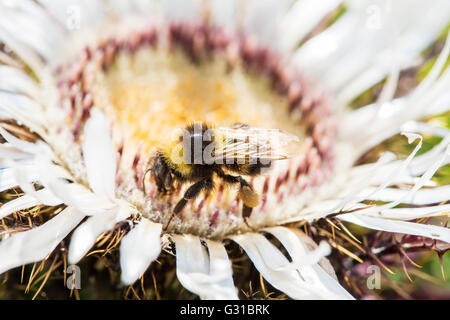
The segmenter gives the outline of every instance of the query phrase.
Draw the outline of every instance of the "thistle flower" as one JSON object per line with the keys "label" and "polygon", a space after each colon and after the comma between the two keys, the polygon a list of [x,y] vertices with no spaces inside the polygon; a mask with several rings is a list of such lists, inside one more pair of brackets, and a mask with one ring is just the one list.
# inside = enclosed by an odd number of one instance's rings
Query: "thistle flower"
{"label": "thistle flower", "polygon": [[[324,223],[358,246],[343,221],[383,232],[408,235],[407,244],[435,239],[430,247],[442,253],[450,239],[450,231],[439,218],[422,224],[418,219],[449,216],[448,186],[437,186],[431,179],[435,172],[450,161],[450,131],[419,119],[449,110],[450,70],[445,68],[450,49],[448,40],[426,78],[406,95],[394,97],[401,70],[417,65],[421,51],[432,43],[450,20],[450,6],[445,0],[428,3],[421,1],[322,1],[194,1],[78,1],[75,6],[66,1],[1,1],[0,38],[0,67],[1,169],[0,191],[9,197],[0,208],[3,230],[0,234],[0,273],[48,258],[68,238],[68,264],[77,264],[96,244],[111,241],[107,251],[120,247],[121,281],[129,286],[139,279],[162,251],[176,253],[176,274],[183,287],[203,299],[237,299],[238,294],[226,245],[238,243],[270,286],[295,299],[349,299],[353,296],[341,285],[353,289],[345,277],[338,279],[327,257],[332,247],[356,258],[319,224]],[[301,145],[292,159],[278,162],[268,174],[252,179],[252,188],[263,196],[261,203],[245,218],[237,190],[223,186],[188,203],[185,209],[164,229],[178,200],[187,188],[183,185],[166,197],[157,193],[155,182],[145,174],[154,150],[173,130],[192,120],[202,120],[224,125],[240,122],[263,127],[284,129],[300,137]],[[385,140],[401,132],[414,147],[407,159],[399,160],[391,152],[374,161],[357,161]],[[353,110],[348,106],[357,96],[387,78],[375,103]],[[377,238],[361,250],[373,258],[388,247],[386,238]],[[417,156],[427,132],[442,137],[442,141],[426,153]],[[315,27],[335,12],[341,13],[323,29]],[[309,226],[304,233],[298,225]]]}

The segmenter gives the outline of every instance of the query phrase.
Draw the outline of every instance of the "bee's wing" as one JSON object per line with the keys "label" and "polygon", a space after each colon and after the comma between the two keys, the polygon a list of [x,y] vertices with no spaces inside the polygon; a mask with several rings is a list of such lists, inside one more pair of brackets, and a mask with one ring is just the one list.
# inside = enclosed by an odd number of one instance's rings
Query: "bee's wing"
{"label": "bee's wing", "polygon": [[287,147],[293,142],[299,141],[298,137],[278,129],[270,129],[254,127],[246,125],[242,125],[231,128],[220,127],[216,130],[222,135],[224,142],[221,147],[217,148],[214,155],[215,159],[230,159],[241,160],[256,159],[269,161],[286,159],[292,156]]}

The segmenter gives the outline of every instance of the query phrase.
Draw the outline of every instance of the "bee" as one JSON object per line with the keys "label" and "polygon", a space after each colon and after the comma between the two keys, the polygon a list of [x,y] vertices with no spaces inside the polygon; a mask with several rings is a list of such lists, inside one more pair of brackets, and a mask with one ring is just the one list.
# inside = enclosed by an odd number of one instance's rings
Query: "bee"
{"label": "bee", "polygon": [[159,195],[174,192],[175,185],[190,183],[190,186],[175,206],[166,228],[168,227],[173,216],[181,212],[188,202],[200,195],[202,191],[207,193],[213,190],[215,186],[214,181],[220,179],[227,184],[239,186],[239,196],[243,203],[243,216],[246,218],[250,216],[252,209],[260,204],[260,198],[249,183],[242,176],[256,177],[272,166],[273,161],[286,159],[290,157],[286,147],[292,141],[298,141],[297,137],[281,130],[260,128],[255,127],[244,124],[235,124],[232,128],[222,127],[215,127],[203,122],[195,122],[175,131],[171,139],[160,147],[152,159],[152,164],[146,172],[150,172],[156,184]]}

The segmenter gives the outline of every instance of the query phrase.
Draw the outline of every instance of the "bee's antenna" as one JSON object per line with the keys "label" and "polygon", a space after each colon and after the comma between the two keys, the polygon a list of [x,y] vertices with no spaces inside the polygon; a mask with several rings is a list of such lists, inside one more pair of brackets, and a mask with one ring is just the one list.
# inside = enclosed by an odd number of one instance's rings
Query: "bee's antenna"
{"label": "bee's antenna", "polygon": [[172,220],[175,215],[173,212],[172,212],[170,217],[166,225],[163,229],[163,231],[166,231],[168,228]]}
{"label": "bee's antenna", "polygon": [[146,176],[149,171],[151,171],[152,168],[150,166],[150,168],[146,170],[143,176],[142,181],[144,196],[146,195],[145,179]]}

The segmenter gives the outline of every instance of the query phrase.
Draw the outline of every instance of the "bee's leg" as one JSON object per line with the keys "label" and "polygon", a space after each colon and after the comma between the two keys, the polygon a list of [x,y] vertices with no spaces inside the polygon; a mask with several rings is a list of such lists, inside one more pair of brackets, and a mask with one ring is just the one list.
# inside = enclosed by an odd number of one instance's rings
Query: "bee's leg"
{"label": "bee's leg", "polygon": [[240,185],[239,195],[243,201],[243,215],[244,221],[249,228],[254,229],[248,223],[248,219],[251,215],[253,208],[257,206],[260,202],[258,194],[254,191],[250,185],[245,179],[240,176],[234,176],[226,174],[221,170],[216,170],[218,176],[222,178],[226,182],[231,184],[235,184],[239,183]]}
{"label": "bee's leg", "polygon": [[192,185],[188,188],[183,196],[183,197],[176,205],[165,228],[165,230],[166,230],[170,223],[174,215],[178,214],[186,205],[188,201],[195,198],[199,195],[201,191],[205,190],[209,190],[213,189],[214,185],[212,180],[211,178],[207,178],[207,179],[202,180]]}
{"label": "bee's leg", "polygon": [[[218,176],[222,178],[226,182],[231,184],[235,184],[239,183],[240,187],[239,194],[242,199],[246,207],[252,208],[256,207],[260,202],[258,194],[254,191],[250,185],[245,179],[240,176],[234,176],[226,174],[221,170],[216,170]],[[248,212],[248,209],[245,210]]]}
{"label": "bee's leg", "polygon": [[185,193],[182,199],[178,202],[174,209],[174,213],[177,214],[182,210],[187,203],[188,200],[196,198],[200,193],[203,190],[210,190],[214,187],[213,182],[211,178],[207,178],[207,179],[202,180],[190,186]]}
{"label": "bee's leg", "polygon": [[243,205],[242,214],[244,222],[247,226],[249,228],[253,231],[256,231],[256,229],[251,226],[248,221],[248,220],[252,213],[253,209],[252,207],[249,207],[245,205],[245,202]]}

